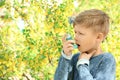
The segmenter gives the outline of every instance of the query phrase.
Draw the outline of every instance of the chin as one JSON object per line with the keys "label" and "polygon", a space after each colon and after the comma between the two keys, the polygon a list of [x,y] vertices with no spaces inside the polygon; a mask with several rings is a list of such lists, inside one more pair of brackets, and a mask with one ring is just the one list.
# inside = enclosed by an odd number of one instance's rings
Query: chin
{"label": "chin", "polygon": [[81,53],[86,52],[86,50],[78,49]]}
{"label": "chin", "polygon": [[83,49],[85,50],[81,49],[77,49],[82,53],[87,52],[91,52],[92,49],[85,49],[87,50]]}

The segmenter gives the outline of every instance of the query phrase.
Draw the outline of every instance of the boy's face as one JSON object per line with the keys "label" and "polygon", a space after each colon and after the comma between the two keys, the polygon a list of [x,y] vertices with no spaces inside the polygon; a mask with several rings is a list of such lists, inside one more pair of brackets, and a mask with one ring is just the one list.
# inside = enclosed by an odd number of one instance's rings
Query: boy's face
{"label": "boy's face", "polygon": [[98,41],[97,36],[98,35],[94,33],[92,29],[93,28],[87,28],[81,25],[75,25],[74,29],[75,35],[75,41],[78,46],[78,50],[81,52],[91,52],[93,50],[97,49],[98,45],[97,39]]}

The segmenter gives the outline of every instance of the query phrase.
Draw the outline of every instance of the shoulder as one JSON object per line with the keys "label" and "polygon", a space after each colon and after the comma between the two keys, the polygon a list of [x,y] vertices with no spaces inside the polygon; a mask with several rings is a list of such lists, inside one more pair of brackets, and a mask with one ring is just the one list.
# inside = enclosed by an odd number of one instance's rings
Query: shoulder
{"label": "shoulder", "polygon": [[104,53],[103,58],[104,56],[104,59],[114,60],[114,55],[113,57],[112,53]]}
{"label": "shoulder", "polygon": [[103,54],[103,58],[102,62],[109,64],[114,63],[115,63],[115,59],[113,55],[110,53],[105,53]]}
{"label": "shoulder", "polygon": [[99,63],[98,70],[98,71],[109,72],[107,73],[115,72],[116,67],[116,63],[114,58],[112,54],[110,53],[104,53],[102,59],[103,60]]}

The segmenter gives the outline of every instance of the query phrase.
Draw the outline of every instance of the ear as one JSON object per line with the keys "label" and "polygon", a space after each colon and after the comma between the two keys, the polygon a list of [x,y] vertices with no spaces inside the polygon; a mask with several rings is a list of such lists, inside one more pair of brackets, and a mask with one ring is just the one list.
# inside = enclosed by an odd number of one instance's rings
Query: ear
{"label": "ear", "polygon": [[99,43],[103,41],[104,37],[103,33],[98,33],[96,39],[97,39],[97,43],[98,41]]}

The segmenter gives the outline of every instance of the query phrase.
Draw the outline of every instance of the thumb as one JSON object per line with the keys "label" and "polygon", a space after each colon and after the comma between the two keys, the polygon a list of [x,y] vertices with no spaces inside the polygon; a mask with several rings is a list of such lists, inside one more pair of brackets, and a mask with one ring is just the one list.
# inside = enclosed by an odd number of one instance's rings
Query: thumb
{"label": "thumb", "polygon": [[64,34],[63,38],[62,36],[62,42],[65,42],[66,40],[67,34]]}

